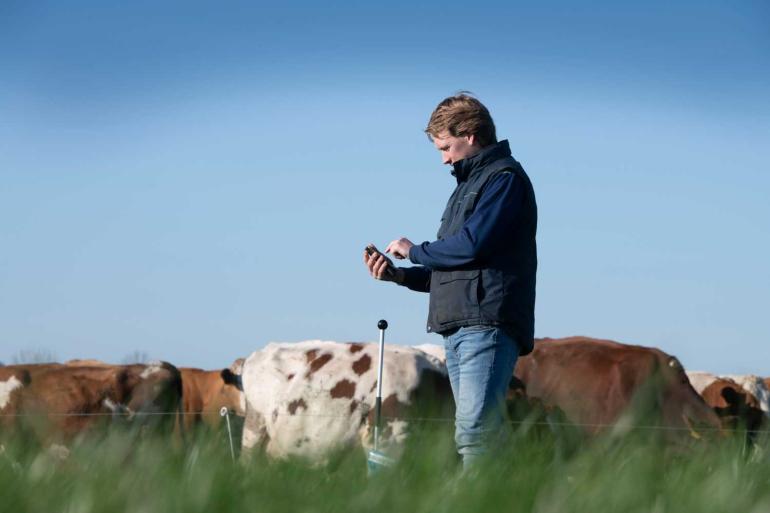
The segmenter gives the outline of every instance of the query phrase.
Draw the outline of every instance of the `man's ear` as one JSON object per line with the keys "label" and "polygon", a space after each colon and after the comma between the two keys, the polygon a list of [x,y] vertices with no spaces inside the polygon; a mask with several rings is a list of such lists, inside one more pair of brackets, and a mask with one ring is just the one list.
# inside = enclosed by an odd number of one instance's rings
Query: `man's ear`
{"label": "man's ear", "polygon": [[468,143],[471,146],[475,145],[476,141],[476,135],[474,134],[473,134],[466,136]]}

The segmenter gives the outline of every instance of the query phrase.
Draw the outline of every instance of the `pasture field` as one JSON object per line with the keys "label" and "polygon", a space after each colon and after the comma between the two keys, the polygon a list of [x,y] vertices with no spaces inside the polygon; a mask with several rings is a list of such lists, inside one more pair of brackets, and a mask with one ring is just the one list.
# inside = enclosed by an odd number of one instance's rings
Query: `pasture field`
{"label": "pasture field", "polygon": [[223,434],[199,435],[184,450],[165,439],[139,438],[131,433],[113,434],[98,440],[83,440],[75,445],[69,458],[59,462],[45,451],[21,443],[5,442],[5,453],[0,456],[0,512],[137,512],[343,512],[347,511],[418,512],[532,511],[541,512],[770,512],[770,447],[766,438],[748,451],[738,437],[719,441],[689,439],[675,445],[661,443],[656,434],[633,432],[618,437],[609,435],[588,441],[568,433],[556,435],[546,430],[518,428],[510,443],[496,451],[477,474],[461,477],[451,438],[451,428],[414,433],[398,466],[367,479],[365,456],[361,450],[341,450],[322,465],[313,466],[301,460],[270,461],[259,455],[233,464]]}

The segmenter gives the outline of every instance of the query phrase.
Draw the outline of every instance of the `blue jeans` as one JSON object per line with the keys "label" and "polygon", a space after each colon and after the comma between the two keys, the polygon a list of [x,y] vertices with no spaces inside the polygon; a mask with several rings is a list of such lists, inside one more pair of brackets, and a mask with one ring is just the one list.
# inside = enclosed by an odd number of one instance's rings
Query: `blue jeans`
{"label": "blue jeans", "polygon": [[464,467],[468,468],[495,443],[502,441],[505,414],[504,405],[507,388],[511,379],[519,351],[515,340],[499,327],[485,326],[472,326],[461,328],[453,334],[444,337],[447,370],[456,405],[455,438],[458,453],[462,455]]}

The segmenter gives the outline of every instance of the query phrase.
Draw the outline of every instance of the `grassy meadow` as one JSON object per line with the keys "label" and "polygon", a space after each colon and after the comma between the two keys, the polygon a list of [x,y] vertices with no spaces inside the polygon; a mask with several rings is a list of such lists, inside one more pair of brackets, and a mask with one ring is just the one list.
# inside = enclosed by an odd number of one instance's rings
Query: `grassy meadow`
{"label": "grassy meadow", "polygon": [[761,439],[756,447],[747,450],[740,437],[715,441],[683,439],[674,444],[663,442],[658,432],[633,431],[620,436],[607,435],[589,440],[564,431],[557,434],[540,426],[517,426],[509,443],[498,448],[476,474],[461,475],[449,426],[424,428],[412,435],[399,464],[368,479],[365,455],[362,450],[340,450],[319,466],[300,460],[271,461],[258,454],[233,464],[224,433],[200,433],[183,448],[164,439],[141,437],[129,431],[75,442],[70,456],[62,461],[37,446],[5,440],[5,453],[0,455],[0,512],[208,512],[231,511],[270,512],[332,512],[355,511],[418,512],[528,511],[547,512],[670,512],[770,512],[770,455],[768,439]]}

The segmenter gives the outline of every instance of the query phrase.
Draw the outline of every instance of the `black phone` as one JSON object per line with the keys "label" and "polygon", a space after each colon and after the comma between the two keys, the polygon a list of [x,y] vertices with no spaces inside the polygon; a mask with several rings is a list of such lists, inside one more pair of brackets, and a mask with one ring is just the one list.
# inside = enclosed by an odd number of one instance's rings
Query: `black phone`
{"label": "black phone", "polygon": [[[369,256],[373,256],[376,254],[382,254],[372,243],[366,246],[365,250]],[[390,262],[387,267],[385,272],[390,276],[394,276],[396,272],[394,268]]]}

